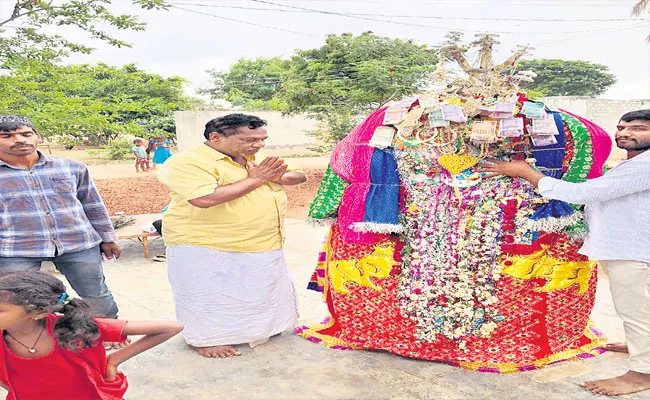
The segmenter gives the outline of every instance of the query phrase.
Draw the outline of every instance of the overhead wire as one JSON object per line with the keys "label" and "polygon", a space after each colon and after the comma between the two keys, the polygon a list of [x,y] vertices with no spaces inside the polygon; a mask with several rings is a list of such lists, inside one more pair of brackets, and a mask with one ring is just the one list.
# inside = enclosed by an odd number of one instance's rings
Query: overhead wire
{"label": "overhead wire", "polygon": [[[379,17],[390,18],[434,19],[439,20],[459,20],[482,21],[504,21],[521,22],[523,18],[502,18],[496,17],[492,18],[484,17],[472,17],[417,15],[397,15],[385,14],[363,13],[346,12],[345,14],[351,16]],[[294,13],[319,13],[319,11],[271,8],[248,7],[244,6],[221,5],[200,3],[171,1],[170,4],[175,4],[189,6],[195,6],[213,8],[240,9],[242,10],[263,11]],[[525,17],[525,22],[612,22],[635,21],[645,21],[645,19],[639,18],[577,18],[573,19],[551,18],[533,18]]]}
{"label": "overhead wire", "polygon": [[[586,33],[588,34],[575,37],[567,38],[534,44],[534,46],[544,46],[552,44],[565,42],[598,35],[634,29],[648,25],[644,23],[621,26],[589,31],[590,30],[567,32],[563,32],[560,34],[579,33]],[[233,22],[237,22],[279,31],[301,35],[310,37],[321,38],[322,36],[266,25],[213,14],[185,8],[174,5],[173,7],[184,11],[212,17]],[[283,6],[284,5],[264,0],[250,0],[255,2]],[[352,17],[341,13],[329,12],[320,10],[313,10],[322,13]],[[521,35],[526,34],[529,32],[506,32]],[[451,31],[459,31],[459,29],[449,28],[440,28]],[[390,21],[376,20],[379,22],[388,22]],[[497,32],[491,31],[491,33],[505,33],[503,32]],[[530,33],[537,35],[542,33]],[[313,11],[308,9],[303,11]],[[360,17],[364,19],[368,18]]]}
{"label": "overhead wire", "polygon": [[[594,2],[594,0],[588,0],[584,2],[574,3],[565,0],[561,0],[540,2],[527,2],[519,0],[506,1],[502,0],[497,0],[493,2],[487,2],[487,4],[497,5],[518,6],[526,6],[581,7],[587,6],[594,7],[630,7],[630,4],[624,4],[614,2],[604,3]],[[340,2],[349,3],[372,4],[394,4],[395,0],[281,0],[284,2],[291,2],[295,3],[306,2],[314,2],[327,3]],[[427,1],[415,1],[411,0],[410,3],[437,5],[477,4],[486,5],[486,0],[453,0],[441,1],[437,0]],[[230,0],[205,0],[212,2],[233,2]]]}
{"label": "overhead wire", "polygon": [[642,23],[640,24],[632,25],[625,27],[614,28],[602,31],[603,32],[593,33],[576,37],[562,39],[546,42],[535,44],[532,46],[538,47],[569,41],[577,40],[582,38],[596,36],[604,34],[634,29],[642,27],[649,27],[648,23]]}
{"label": "overhead wire", "polygon": [[[477,33],[486,32],[489,30],[477,29],[468,29],[436,26],[411,23],[366,17],[351,15],[347,13],[314,9],[283,4],[278,3],[265,0],[250,0],[252,2],[296,9],[318,13],[326,15],[332,15],[355,19],[386,23],[412,27],[418,27],[441,30],[449,31],[472,32]],[[532,32],[502,31],[498,31],[490,29],[488,33],[501,34],[534,35],[560,35],[576,33],[598,32],[603,30],[584,31],[586,30],[577,31],[551,32]]]}
{"label": "overhead wire", "polygon": [[172,6],[177,9],[192,13],[208,16],[215,18],[229,21],[234,22],[243,23],[249,25],[261,27],[274,30],[279,31],[296,34],[304,36],[317,38],[321,38],[322,36],[315,35],[307,33],[266,25],[253,22],[236,19],[194,10],[183,8],[184,7]]}

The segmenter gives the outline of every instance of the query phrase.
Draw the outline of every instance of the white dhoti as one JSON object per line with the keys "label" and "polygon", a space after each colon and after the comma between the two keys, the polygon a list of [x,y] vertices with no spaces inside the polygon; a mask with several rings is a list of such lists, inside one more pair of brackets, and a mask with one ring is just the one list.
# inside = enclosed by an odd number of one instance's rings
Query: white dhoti
{"label": "white dhoti", "polygon": [[283,250],[250,253],[221,251],[192,245],[181,245],[167,247],[168,275],[173,294],[177,318],[185,327],[182,333],[188,344],[197,347],[205,347],[259,342],[295,326],[298,318],[298,305],[293,281],[287,269]]}

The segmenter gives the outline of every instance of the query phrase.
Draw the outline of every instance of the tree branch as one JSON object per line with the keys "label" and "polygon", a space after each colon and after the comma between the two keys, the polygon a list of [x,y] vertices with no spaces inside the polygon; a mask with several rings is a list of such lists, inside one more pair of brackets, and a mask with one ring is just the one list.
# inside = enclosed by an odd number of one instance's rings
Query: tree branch
{"label": "tree branch", "polygon": [[32,14],[44,11],[51,9],[61,8],[63,7],[49,7],[45,8],[40,8],[28,11],[21,14],[15,14],[13,15],[8,19],[4,21],[0,22],[0,26],[2,26],[8,23],[12,22],[21,17]]}

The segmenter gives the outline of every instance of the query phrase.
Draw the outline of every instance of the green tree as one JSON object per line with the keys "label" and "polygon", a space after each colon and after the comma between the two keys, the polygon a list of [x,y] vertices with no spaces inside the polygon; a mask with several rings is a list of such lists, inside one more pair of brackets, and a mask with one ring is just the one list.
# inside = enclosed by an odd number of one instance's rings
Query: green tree
{"label": "green tree", "polygon": [[[64,0],[57,2],[41,0],[14,0],[13,7],[9,6],[0,8],[0,64],[10,63],[16,59],[27,58],[42,60],[55,60],[70,52],[90,53],[93,49],[78,42],[69,40],[62,36],[53,32],[53,28],[62,27],[72,27],[81,30],[88,36],[118,47],[130,47],[129,44],[112,35],[108,30],[144,30],[144,24],[134,15],[114,13],[111,9],[112,0]],[[159,9],[167,9],[168,5],[162,0],[131,0],[132,4],[146,10]]]}
{"label": "green tree", "polygon": [[521,60],[518,69],[522,71],[529,70],[535,72],[537,76],[532,83],[522,82],[521,87],[525,89],[533,90],[545,96],[596,96],[603,93],[616,82],[615,76],[610,74],[607,66],[583,61],[568,61],[556,59],[539,59],[535,60]]}
{"label": "green tree", "polygon": [[288,114],[299,113],[308,113],[321,123],[322,129],[317,133],[325,148],[331,147],[347,134],[350,130],[368,114],[392,99],[396,99],[416,93],[426,88],[437,61],[435,53],[425,46],[418,45],[409,40],[381,37],[368,32],[361,35],[355,36],[348,34],[327,36],[325,45],[317,49],[297,51],[291,60],[291,71],[279,96],[284,102],[283,111]]}
{"label": "green tree", "polygon": [[211,72],[214,86],[206,91],[216,98],[224,96],[235,104],[249,108],[264,107],[279,110],[285,114],[306,113],[321,122],[321,129],[315,133],[323,142],[324,147],[331,147],[349,132],[366,115],[390,100],[419,92],[427,86],[430,75],[435,68],[436,57],[433,51],[412,41],[381,37],[368,32],[357,36],[349,34],[328,36],[324,45],[316,49],[296,51],[290,60],[275,59],[241,60],[225,73]]}
{"label": "green tree", "polygon": [[290,61],[275,57],[268,59],[259,58],[255,60],[241,59],[226,72],[220,72],[214,69],[207,72],[211,75],[212,87],[201,92],[210,95],[214,98],[224,98],[236,106],[240,106],[248,110],[273,109],[281,109],[282,105],[275,100],[275,96],[283,86],[290,68]]}
{"label": "green tree", "polygon": [[183,94],[184,79],[177,77],[166,78],[139,70],[132,64],[117,69],[104,64],[59,66],[48,62],[27,60],[5,75],[0,76],[0,109],[26,115],[34,120],[40,133],[47,137],[57,137],[71,145],[80,142],[82,137],[88,137],[97,144],[104,144],[122,134],[143,135],[152,129],[174,131],[168,126],[173,111],[191,108],[195,103]]}

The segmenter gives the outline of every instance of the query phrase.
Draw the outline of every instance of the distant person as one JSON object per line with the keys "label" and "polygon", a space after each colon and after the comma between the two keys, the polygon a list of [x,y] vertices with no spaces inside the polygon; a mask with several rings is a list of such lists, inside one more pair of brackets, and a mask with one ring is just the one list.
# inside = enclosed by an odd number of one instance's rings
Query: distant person
{"label": "distant person", "polygon": [[483,172],[514,177],[521,177],[537,187],[542,196],[575,204],[586,205],[585,216],[589,232],[580,253],[598,261],[608,275],[614,306],[618,315],[623,321],[627,343],[614,343],[606,346],[609,351],[629,352],[630,370],[622,376],[587,382],[581,385],[593,393],[614,396],[650,390],[650,109],[625,113],[619,121],[615,137],[617,146],[627,151],[627,159],[601,177],[589,180],[583,183],[573,183],[552,178],[534,170],[524,161],[505,162],[495,161],[484,164],[477,169]]}
{"label": "distant person", "polygon": [[[156,137],[152,136],[148,138],[147,143],[146,150],[147,158],[150,162],[154,154],[157,144]],[[155,166],[154,164],[154,168],[155,170]]]}
{"label": "distant person", "polygon": [[[0,385],[8,391],[7,399],[89,399],[122,400],[128,386],[125,375],[117,370],[121,364],[135,356],[164,342],[182,331],[182,325],[172,321],[127,321],[112,319],[93,319],[89,305],[80,299],[71,299],[63,282],[48,274],[40,272],[19,272],[0,278],[0,330],[3,338],[0,342]],[[117,342],[124,341],[128,335],[145,335],[130,346],[107,355],[101,341]]]}
{"label": "distant person", "polygon": [[300,184],[306,181],[305,173],[295,170],[291,172],[281,159],[264,155],[261,151],[267,138],[266,121],[252,115],[230,114],[210,121],[206,124],[203,144],[174,155],[160,170],[159,179],[171,189],[171,205],[163,215],[165,243],[167,247],[168,274],[174,298],[177,319],[186,326],[184,339],[203,356],[221,358],[241,355],[233,345],[248,343],[251,347],[265,342],[272,336],[294,327],[298,317],[297,298],[283,252],[285,236],[282,230],[288,201],[283,186]]}
{"label": "distant person", "polygon": [[135,157],[135,166],[136,172],[144,171],[150,168],[148,159],[144,145],[144,141],[141,139],[136,139],[133,141],[134,145],[132,148],[132,151]]}
{"label": "distant person", "polygon": [[85,165],[78,161],[46,155],[36,150],[40,139],[30,119],[17,115],[0,115],[0,273],[27,270],[39,270],[43,261],[52,261],[78,294],[94,307],[97,313],[108,318],[117,318],[118,308],[104,278],[101,253],[111,260],[120,257],[120,250],[111,220]]}
{"label": "distant person", "polygon": [[169,158],[172,154],[170,149],[172,145],[172,142],[165,139],[161,137],[156,138],[156,148],[154,152],[153,163],[155,168],[157,164],[163,165]]}

